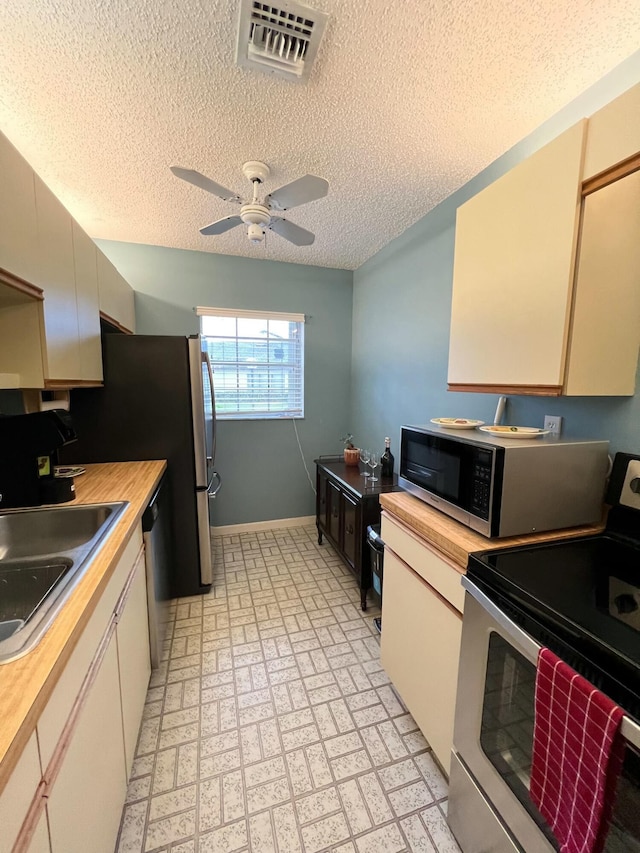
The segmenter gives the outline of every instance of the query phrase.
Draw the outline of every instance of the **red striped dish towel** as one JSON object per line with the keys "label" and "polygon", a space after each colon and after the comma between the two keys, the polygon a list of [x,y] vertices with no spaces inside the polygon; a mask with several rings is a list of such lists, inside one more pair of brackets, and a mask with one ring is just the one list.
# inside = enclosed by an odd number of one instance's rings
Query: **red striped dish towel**
{"label": "red striped dish towel", "polygon": [[530,795],[559,842],[561,853],[600,853],[603,847],[612,809],[616,783],[620,772],[624,755],[624,741],[618,731],[625,712],[548,649],[542,649],[539,654],[535,690],[535,720]]}

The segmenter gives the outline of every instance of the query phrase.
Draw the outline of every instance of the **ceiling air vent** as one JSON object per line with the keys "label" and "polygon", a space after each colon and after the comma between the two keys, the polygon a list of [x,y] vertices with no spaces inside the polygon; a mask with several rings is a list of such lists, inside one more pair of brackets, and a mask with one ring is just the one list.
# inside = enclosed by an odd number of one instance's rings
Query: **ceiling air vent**
{"label": "ceiling air vent", "polygon": [[308,79],[324,30],[328,15],[297,3],[284,0],[275,5],[249,0],[242,0],[240,14],[236,63],[242,66],[300,81]]}

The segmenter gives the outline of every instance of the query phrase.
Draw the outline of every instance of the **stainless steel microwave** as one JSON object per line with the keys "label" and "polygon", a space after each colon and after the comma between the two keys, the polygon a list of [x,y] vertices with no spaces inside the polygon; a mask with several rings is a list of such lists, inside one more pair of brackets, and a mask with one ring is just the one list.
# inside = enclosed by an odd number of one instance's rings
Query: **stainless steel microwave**
{"label": "stainless steel microwave", "polygon": [[550,439],[543,437],[528,439],[511,439],[488,436],[475,430],[455,430],[439,427],[401,426],[399,485],[422,500],[487,537],[503,537],[571,527],[598,522],[601,518],[608,464],[608,441]]}

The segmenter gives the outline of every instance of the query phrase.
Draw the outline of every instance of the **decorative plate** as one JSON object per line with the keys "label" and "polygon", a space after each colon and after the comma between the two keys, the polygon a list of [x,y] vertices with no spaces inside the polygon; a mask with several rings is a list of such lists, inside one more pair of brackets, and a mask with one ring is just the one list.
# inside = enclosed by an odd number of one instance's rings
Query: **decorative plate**
{"label": "decorative plate", "polygon": [[549,430],[528,427],[506,426],[495,425],[491,426],[481,426],[479,430],[485,432],[491,435],[503,438],[524,439],[529,439],[548,434]]}
{"label": "decorative plate", "polygon": [[472,429],[479,427],[485,423],[484,421],[464,418],[432,418],[430,422],[446,428],[459,429]]}

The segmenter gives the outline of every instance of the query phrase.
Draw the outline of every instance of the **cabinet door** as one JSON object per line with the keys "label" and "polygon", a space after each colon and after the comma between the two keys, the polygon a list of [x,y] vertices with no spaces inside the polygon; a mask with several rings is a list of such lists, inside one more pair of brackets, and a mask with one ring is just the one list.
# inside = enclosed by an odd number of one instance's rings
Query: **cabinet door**
{"label": "cabinet door", "polygon": [[133,332],[135,328],[134,301],[133,290],[105,255],[98,249],[97,259],[98,263],[98,279],[100,311],[129,331]]}
{"label": "cabinet door", "polygon": [[6,138],[0,133],[0,267],[32,284],[37,284],[37,229],[33,170]]}
{"label": "cabinet door", "polygon": [[116,634],[117,639],[126,767],[126,779],[130,774],[147,691],[151,672],[145,565],[144,551],[140,556],[136,565],[134,579],[123,611],[118,622]]}
{"label": "cabinet door", "polygon": [[316,487],[317,491],[316,498],[316,513],[317,521],[323,529],[327,529],[328,525],[327,510],[328,506],[327,501],[327,496],[328,480],[325,474],[318,468],[317,471],[317,478]]}
{"label": "cabinet door", "polygon": [[538,387],[538,393],[560,394],[564,372],[580,199],[585,120],[565,132],[457,209],[448,383],[452,389],[494,391],[512,392],[519,387]]}
{"label": "cabinet door", "polygon": [[75,274],[77,306],[79,357],[80,365],[80,378],[84,381],[102,381],[103,376],[101,344],[97,271],[97,246],[76,222],[72,220],[72,228]]}
{"label": "cabinet door", "polygon": [[8,853],[12,850],[39,784],[42,776],[36,736],[35,732],[27,743],[4,789],[0,795],[0,853]]}
{"label": "cabinet door", "polygon": [[640,336],[640,170],[588,195],[584,199],[570,347],[565,393],[572,395],[634,395]]}
{"label": "cabinet door", "polygon": [[381,637],[381,660],[385,669],[434,752],[445,772],[449,774],[462,625],[461,616],[391,551],[386,547],[384,560],[383,631]]}
{"label": "cabinet door", "polygon": [[72,737],[63,765],[50,793],[48,806],[52,853],[95,853],[113,853],[126,791],[125,759],[122,744],[122,724],[117,651],[115,637],[113,633],[102,663]]}
{"label": "cabinet door", "polygon": [[589,118],[585,158],[584,179],[590,178],[625,160],[640,151],[640,84],[637,84]]}
{"label": "cabinet door", "polygon": [[328,533],[333,540],[338,544],[339,550],[342,547],[340,535],[340,509],[341,491],[336,485],[329,481],[327,491],[328,517]]}
{"label": "cabinet door", "polygon": [[343,532],[343,540],[342,547],[343,555],[355,570],[356,564],[358,546],[357,529],[357,506],[356,501],[343,491],[342,496]]}
{"label": "cabinet door", "polygon": [[76,300],[74,257],[71,216],[39,177],[35,176],[36,209],[38,229],[38,260],[39,268],[37,285],[44,289],[44,331],[46,342],[46,359],[45,378],[51,380],[77,380],[81,377],[78,338],[78,320]]}

